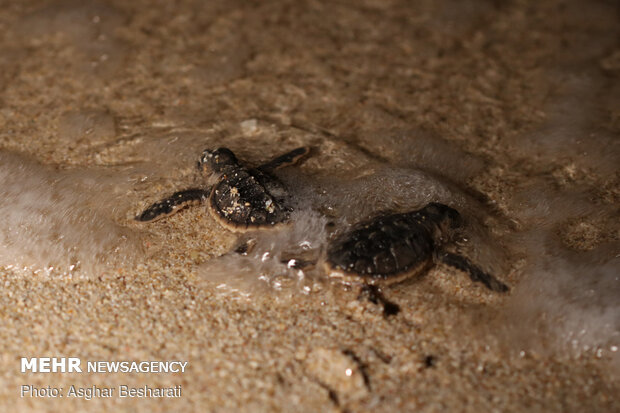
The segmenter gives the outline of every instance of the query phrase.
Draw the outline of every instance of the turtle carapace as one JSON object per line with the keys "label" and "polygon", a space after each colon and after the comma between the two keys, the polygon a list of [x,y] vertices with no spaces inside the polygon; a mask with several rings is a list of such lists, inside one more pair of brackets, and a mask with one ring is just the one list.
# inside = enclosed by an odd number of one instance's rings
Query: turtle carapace
{"label": "turtle carapace", "polygon": [[430,203],[420,210],[404,213],[384,215],[357,224],[350,230],[342,234],[329,244],[327,249],[326,264],[328,275],[342,278],[345,282],[381,285],[396,283],[424,272],[437,262],[446,264],[468,273],[472,281],[482,282],[488,289],[499,292],[508,291],[508,286],[471,263],[467,258],[443,250],[443,245],[450,232],[460,227],[463,223],[460,215],[454,208],[438,203]]}
{"label": "turtle carapace", "polygon": [[256,168],[248,168],[241,163],[230,149],[224,148],[204,151],[197,165],[204,171],[220,174],[219,181],[211,188],[194,188],[176,192],[171,196],[153,204],[143,211],[135,220],[144,222],[151,222],[170,215],[187,206],[207,200],[212,215],[225,227],[236,232],[273,226],[288,222],[292,208],[286,186],[271,172],[282,167],[294,164],[309,153],[309,147],[300,147],[282,155]]}

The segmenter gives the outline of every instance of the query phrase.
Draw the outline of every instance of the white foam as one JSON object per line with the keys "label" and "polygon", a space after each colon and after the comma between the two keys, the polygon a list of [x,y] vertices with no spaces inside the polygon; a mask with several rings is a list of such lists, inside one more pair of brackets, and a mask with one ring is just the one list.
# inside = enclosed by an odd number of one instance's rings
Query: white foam
{"label": "white foam", "polygon": [[141,234],[115,223],[112,218],[125,192],[115,193],[114,189],[123,184],[122,179],[113,180],[112,176],[92,171],[53,171],[17,154],[0,152],[0,193],[4,194],[0,200],[0,212],[3,218],[0,224],[0,265],[17,269],[23,269],[41,274],[73,274],[90,278],[120,266],[130,266],[142,253]]}
{"label": "white foam", "polygon": [[[321,274],[316,264],[327,241],[326,218],[309,209],[299,209],[291,215],[291,224],[285,227],[253,232],[244,236],[240,243],[250,240],[250,251],[243,255],[233,252],[202,264],[198,271],[200,277],[227,292],[233,291],[245,296],[272,291],[293,291],[310,292],[313,288],[313,284],[319,280]],[[310,266],[298,268],[295,264],[301,259],[313,262]]]}
{"label": "white foam", "polygon": [[[616,372],[620,372],[620,356],[616,350],[620,344],[620,244],[617,240],[617,207],[595,196],[601,188],[588,186],[585,175],[599,182],[612,182],[620,163],[620,143],[604,126],[606,113],[605,101],[610,92],[605,83],[605,77],[591,65],[593,54],[601,53],[600,45],[593,45],[602,38],[589,35],[575,40],[572,48],[558,61],[571,63],[552,72],[559,86],[549,101],[546,121],[531,133],[520,137],[516,150],[545,169],[562,169],[567,177],[561,185],[549,174],[533,178],[529,186],[516,191],[507,201],[512,216],[519,224],[521,231],[512,238],[512,247],[525,256],[524,277],[514,289],[508,304],[502,313],[508,342],[518,351],[536,351],[568,356],[591,353],[611,360]],[[561,236],[572,221],[587,229],[591,239],[569,242]],[[593,12],[602,13],[600,9],[590,10],[588,17],[594,22]],[[573,175],[582,182],[572,182]]]}

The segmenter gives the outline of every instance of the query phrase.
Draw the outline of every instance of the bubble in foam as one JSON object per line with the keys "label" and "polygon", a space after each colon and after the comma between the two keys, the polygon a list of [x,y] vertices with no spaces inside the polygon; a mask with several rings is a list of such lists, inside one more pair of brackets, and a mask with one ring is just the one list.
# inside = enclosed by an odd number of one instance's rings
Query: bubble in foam
{"label": "bubble in foam", "polygon": [[0,200],[0,212],[4,218],[0,224],[0,266],[25,269],[41,274],[53,275],[62,273],[90,277],[118,266],[130,266],[142,253],[141,235],[114,222],[109,216],[114,212],[112,204],[121,197],[111,191],[111,176],[101,175],[103,184],[89,181],[97,176],[93,173],[71,172],[57,172],[16,154],[0,152],[0,185],[3,196]]}
{"label": "bubble in foam", "polygon": [[201,265],[198,270],[198,274],[203,280],[216,285],[223,291],[239,293],[244,296],[272,291],[293,291],[310,292],[315,288],[314,283],[320,279],[317,263],[327,238],[326,218],[316,212],[306,208],[302,208],[292,212],[290,224],[286,226],[248,233],[240,240],[240,244],[247,246],[247,253],[232,252]]}

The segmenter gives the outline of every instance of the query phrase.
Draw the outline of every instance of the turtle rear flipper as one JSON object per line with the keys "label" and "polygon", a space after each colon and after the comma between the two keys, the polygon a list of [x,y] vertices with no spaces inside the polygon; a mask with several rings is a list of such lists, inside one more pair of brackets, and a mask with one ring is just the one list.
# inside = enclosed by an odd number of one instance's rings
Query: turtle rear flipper
{"label": "turtle rear flipper", "polygon": [[374,304],[381,304],[383,307],[383,312],[385,317],[396,315],[400,312],[400,306],[386,298],[381,291],[378,286],[374,285],[364,284],[361,288],[358,300],[365,298]]}
{"label": "turtle rear flipper", "polygon": [[310,152],[310,147],[299,147],[289,152],[279,156],[268,162],[256,168],[262,172],[269,172],[288,166],[292,165],[298,162]]}
{"label": "turtle rear flipper", "polygon": [[505,292],[509,291],[509,287],[505,284],[493,276],[483,271],[464,257],[459,255],[447,252],[441,252],[436,255],[436,259],[440,262],[465,272],[469,275],[470,279],[474,282],[481,282],[490,290],[497,292]]}
{"label": "turtle rear flipper", "polygon": [[190,205],[202,202],[208,198],[211,190],[196,189],[194,188],[176,192],[170,196],[153,204],[146,209],[139,215],[135,219],[142,222],[152,222],[171,215]]}

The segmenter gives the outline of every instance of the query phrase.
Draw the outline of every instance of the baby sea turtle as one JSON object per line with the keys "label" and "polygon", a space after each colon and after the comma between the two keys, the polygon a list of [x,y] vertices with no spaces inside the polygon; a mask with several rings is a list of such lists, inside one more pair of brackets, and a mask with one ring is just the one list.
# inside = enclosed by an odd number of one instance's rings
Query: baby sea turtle
{"label": "baby sea turtle", "polygon": [[420,210],[404,213],[385,215],[357,224],[349,231],[341,235],[328,245],[326,263],[328,275],[341,278],[347,283],[361,283],[374,286],[393,284],[422,273],[438,262],[446,264],[468,273],[472,281],[483,283],[488,289],[498,292],[508,292],[508,286],[471,263],[467,258],[441,249],[452,231],[462,226],[463,221],[459,213],[451,207],[437,203],[430,203]]}
{"label": "baby sea turtle", "polygon": [[151,222],[170,215],[187,206],[208,200],[210,213],[225,227],[233,231],[243,231],[265,227],[273,227],[288,221],[292,210],[286,187],[272,172],[282,167],[294,164],[309,153],[309,147],[300,147],[282,155],[256,168],[249,168],[240,163],[232,151],[227,148],[204,151],[197,166],[205,172],[212,172],[220,175],[219,181],[211,188],[193,188],[176,192],[170,196],[153,204],[143,211],[135,220],[144,222]]}

